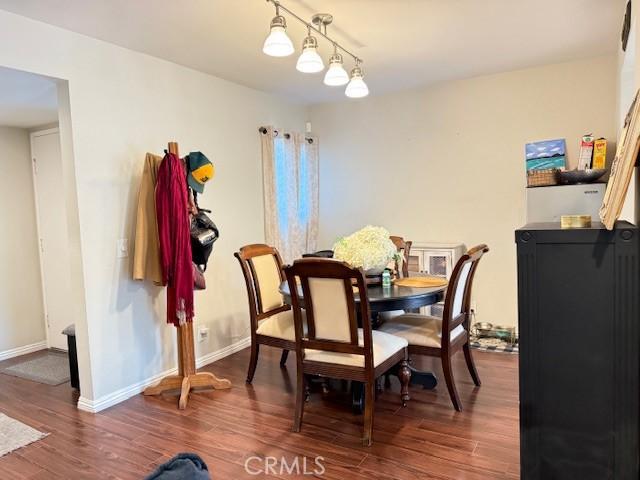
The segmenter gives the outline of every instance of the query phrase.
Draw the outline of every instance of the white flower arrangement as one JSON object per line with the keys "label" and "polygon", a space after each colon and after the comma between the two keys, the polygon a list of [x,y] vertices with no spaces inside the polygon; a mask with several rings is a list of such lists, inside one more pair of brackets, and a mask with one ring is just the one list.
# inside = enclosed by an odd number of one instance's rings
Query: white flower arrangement
{"label": "white flower arrangement", "polygon": [[334,258],[348,263],[354,267],[360,267],[366,272],[371,275],[380,274],[393,261],[400,263],[402,262],[402,256],[398,253],[395,245],[390,239],[389,232],[384,228],[369,225],[361,229],[350,235],[339,239],[333,247],[334,253]]}

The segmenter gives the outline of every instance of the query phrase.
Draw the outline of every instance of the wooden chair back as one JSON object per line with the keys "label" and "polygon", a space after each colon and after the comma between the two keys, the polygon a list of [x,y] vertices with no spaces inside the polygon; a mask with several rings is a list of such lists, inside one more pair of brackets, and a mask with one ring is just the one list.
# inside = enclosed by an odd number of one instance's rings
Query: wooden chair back
{"label": "wooden chair back", "polygon": [[472,248],[458,260],[450,278],[445,300],[444,305],[442,329],[442,340],[443,346],[449,343],[451,332],[461,324],[468,333],[469,329],[470,309],[471,294],[473,281],[480,259],[490,249],[484,244],[480,244]]}
{"label": "wooden chair back", "polygon": [[[297,353],[303,357],[305,349],[311,349],[332,352],[365,355],[365,368],[373,370],[372,336],[370,314],[366,283],[363,271],[358,268],[352,268],[347,263],[330,259],[312,258],[296,260],[291,266],[285,267],[285,272],[292,296],[295,324]],[[358,329],[358,315],[355,300],[357,294],[360,298],[360,316],[362,323],[364,342],[363,346],[359,346]],[[303,336],[303,326],[302,307],[305,311],[308,333]],[[304,306],[298,294],[298,281],[301,287]]]}
{"label": "wooden chair back", "polygon": [[246,285],[252,327],[253,331],[257,330],[259,321],[283,311],[289,310],[290,306],[284,304],[282,296],[279,291],[280,284],[285,281],[284,266],[280,255],[276,248],[263,244],[251,244],[241,248],[234,255],[239,261],[244,277]]}
{"label": "wooden chair back", "polygon": [[396,247],[397,251],[402,254],[403,258],[402,268],[401,269],[396,261],[396,271],[399,277],[401,272],[403,277],[409,277],[409,259],[412,241],[405,241],[403,237],[397,236],[390,236],[391,241],[393,242]]}

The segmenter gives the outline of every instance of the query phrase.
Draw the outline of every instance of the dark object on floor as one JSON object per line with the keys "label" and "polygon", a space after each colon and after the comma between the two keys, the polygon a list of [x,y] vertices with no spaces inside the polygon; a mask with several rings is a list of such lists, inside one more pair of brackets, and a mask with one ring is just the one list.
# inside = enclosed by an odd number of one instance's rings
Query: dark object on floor
{"label": "dark object on floor", "polygon": [[196,453],[180,453],[167,462],[161,465],[150,475],[145,480],[210,480],[211,478],[206,464]]}
{"label": "dark object on floor", "polygon": [[639,479],[639,363],[638,346],[640,342],[638,315],[640,309],[639,288],[639,229],[628,222],[617,222],[614,230],[608,231],[599,222],[590,228],[562,230],[558,223],[530,224],[516,231],[518,278],[520,390],[521,479],[526,480],[569,479]]}
{"label": "dark object on floor", "polygon": [[67,336],[69,365],[70,377],[70,382],[73,389],[80,390],[77,355],[75,325],[74,323],[65,328],[61,333]]}
{"label": "dark object on floor", "polygon": [[488,352],[496,352],[512,354],[519,354],[519,348],[517,343],[513,343],[497,338],[479,338],[472,335],[470,339],[470,346],[475,349]]}

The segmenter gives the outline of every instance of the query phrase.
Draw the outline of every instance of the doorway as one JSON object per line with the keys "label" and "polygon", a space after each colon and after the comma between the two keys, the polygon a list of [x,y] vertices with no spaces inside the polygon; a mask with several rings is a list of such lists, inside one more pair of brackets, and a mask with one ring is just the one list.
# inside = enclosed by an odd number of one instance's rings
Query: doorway
{"label": "doorway", "polygon": [[69,305],[71,296],[70,261],[68,234],[68,226],[64,197],[61,193],[63,186],[62,166],[59,128],[35,131],[30,134],[30,140],[34,193],[38,232],[38,242],[41,271],[42,293],[47,347],[67,351],[67,338],[62,332],[69,324]]}
{"label": "doorway", "polygon": [[[0,237],[0,330],[0,387],[12,385],[22,388],[37,387],[40,395],[63,395],[75,402],[78,398],[83,364],[88,366],[86,336],[80,335],[77,351],[75,330],[66,328],[79,323],[81,332],[86,332],[86,318],[82,314],[84,295],[79,248],[79,230],[72,144],[68,82],[0,66],[0,145],[4,151],[0,163],[0,223],[3,227]],[[83,355],[78,361],[77,352]]]}

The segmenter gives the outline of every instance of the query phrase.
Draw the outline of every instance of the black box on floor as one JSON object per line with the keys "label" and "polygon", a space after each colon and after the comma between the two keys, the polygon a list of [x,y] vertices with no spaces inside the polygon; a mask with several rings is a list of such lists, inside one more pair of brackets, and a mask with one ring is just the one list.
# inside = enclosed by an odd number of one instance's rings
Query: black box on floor
{"label": "black box on floor", "polygon": [[614,231],[607,231],[601,224],[579,229],[560,229],[559,224],[530,224],[516,231],[518,267],[518,296],[520,351],[520,405],[521,479],[526,480],[594,480],[611,479],[622,480],[639,478],[639,302],[640,294],[639,229],[628,222],[618,222]]}

